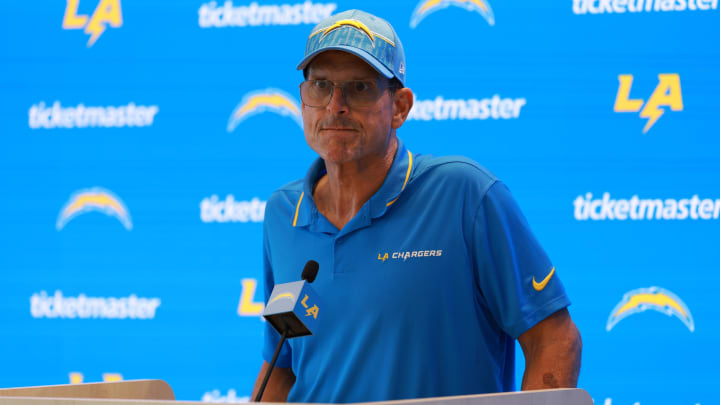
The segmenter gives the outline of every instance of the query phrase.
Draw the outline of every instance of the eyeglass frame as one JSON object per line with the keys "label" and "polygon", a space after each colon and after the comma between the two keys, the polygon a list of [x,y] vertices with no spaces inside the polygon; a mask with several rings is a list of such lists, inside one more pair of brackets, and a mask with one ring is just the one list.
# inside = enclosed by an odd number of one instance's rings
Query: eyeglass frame
{"label": "eyeglass frame", "polygon": [[[373,102],[373,103],[380,99],[386,89],[395,89],[404,87],[400,84],[394,83],[391,79],[380,85],[380,79],[379,77],[374,80],[354,80],[340,81],[338,82],[327,79],[307,79],[299,84],[300,93],[300,97],[302,104],[312,108],[324,108],[331,104],[330,103],[334,95],[334,89],[339,87],[345,104],[354,109],[367,109],[373,104],[371,103],[366,106],[360,106],[360,107],[351,105],[348,101],[345,90],[345,86],[349,83],[358,82],[367,82],[374,83],[378,88],[378,97]],[[318,81],[325,81],[332,84],[332,88],[329,94],[328,103],[324,105],[314,106],[307,103],[303,100],[302,91],[302,86],[306,83]]]}

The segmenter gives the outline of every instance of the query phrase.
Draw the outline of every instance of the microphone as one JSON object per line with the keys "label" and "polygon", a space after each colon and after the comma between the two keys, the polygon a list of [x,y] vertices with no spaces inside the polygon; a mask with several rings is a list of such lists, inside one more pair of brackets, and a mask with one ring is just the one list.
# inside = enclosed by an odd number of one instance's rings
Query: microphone
{"label": "microphone", "polygon": [[254,401],[260,402],[282,346],[286,339],[310,335],[316,324],[321,304],[319,298],[310,285],[316,278],[320,266],[315,260],[309,260],[305,265],[301,274],[301,281],[279,284],[275,285],[273,289],[263,312],[263,316],[281,336],[268,369]]}
{"label": "microphone", "polygon": [[288,338],[310,335],[316,323],[319,311],[319,298],[309,284],[314,281],[318,273],[319,265],[315,260],[309,260],[305,265],[301,276],[303,280],[294,282],[279,284],[273,288],[262,316],[282,335],[286,333]]}
{"label": "microphone", "polygon": [[302,280],[306,280],[310,283],[314,282],[318,272],[319,268],[319,264],[313,260],[309,260],[305,265],[301,277]]}

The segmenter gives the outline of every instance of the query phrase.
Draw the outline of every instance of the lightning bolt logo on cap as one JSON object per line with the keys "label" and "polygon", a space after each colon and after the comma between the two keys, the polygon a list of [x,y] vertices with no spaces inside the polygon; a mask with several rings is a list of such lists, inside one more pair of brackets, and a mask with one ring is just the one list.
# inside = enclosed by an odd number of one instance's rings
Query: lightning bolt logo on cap
{"label": "lightning bolt logo on cap", "polygon": [[605,329],[609,331],[622,320],[634,314],[640,313],[650,309],[680,319],[692,333],[694,330],[694,321],[689,309],[680,298],[668,290],[658,287],[650,287],[633,290],[625,294],[621,302],[616,305],[610,315]]}
{"label": "lightning bolt logo on cap", "polygon": [[395,43],[384,36],[374,32],[365,24],[355,19],[344,19],[336,22],[326,28],[314,32],[310,34],[309,39],[322,32],[321,41],[330,33],[335,30],[347,26],[352,27],[364,33],[370,40],[374,48],[374,46],[376,37],[381,39],[390,45],[394,47]]}
{"label": "lightning bolt logo on cap", "polygon": [[396,78],[401,84],[405,85],[406,73],[405,59],[402,44],[393,27],[385,20],[360,10],[348,10],[326,18],[315,26],[308,37],[304,57],[297,66],[297,70],[304,70],[318,54],[330,50],[334,50],[346,52],[353,54],[367,63],[374,69],[388,79]]}
{"label": "lightning bolt logo on cap", "polygon": [[415,28],[424,18],[433,13],[451,6],[462,8],[471,12],[476,12],[482,16],[487,21],[489,25],[493,26],[495,22],[494,18],[494,14],[488,2],[484,0],[421,0],[418,4],[413,13],[411,18],[410,27]]}
{"label": "lightning bolt logo on cap", "polygon": [[301,112],[299,103],[291,96],[287,93],[281,90],[272,88],[247,93],[233,111],[229,119],[227,127],[227,132],[232,132],[238,125],[249,117],[269,111],[284,116],[290,117],[302,128],[302,123]]}
{"label": "lightning bolt logo on cap", "polygon": [[63,229],[66,224],[76,217],[89,212],[99,212],[117,218],[128,231],[133,227],[129,212],[124,203],[118,197],[108,190],[98,187],[80,190],[72,195],[68,201],[63,207],[60,212],[56,225],[57,230]]}

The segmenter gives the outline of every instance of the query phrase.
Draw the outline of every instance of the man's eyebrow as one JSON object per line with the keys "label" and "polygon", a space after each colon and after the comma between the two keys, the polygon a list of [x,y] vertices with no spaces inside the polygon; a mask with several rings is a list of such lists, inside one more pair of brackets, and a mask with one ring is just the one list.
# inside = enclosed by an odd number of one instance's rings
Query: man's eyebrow
{"label": "man's eyebrow", "polygon": [[325,72],[321,69],[308,69],[307,74],[307,79],[312,79],[310,78],[317,79],[323,79],[327,76],[327,72]]}
{"label": "man's eyebrow", "polygon": [[[347,80],[342,81],[378,81],[382,80],[382,77],[378,75],[367,74],[367,75],[364,74],[356,76],[351,76],[351,78]],[[329,80],[327,72],[310,72],[308,75],[307,80]]]}

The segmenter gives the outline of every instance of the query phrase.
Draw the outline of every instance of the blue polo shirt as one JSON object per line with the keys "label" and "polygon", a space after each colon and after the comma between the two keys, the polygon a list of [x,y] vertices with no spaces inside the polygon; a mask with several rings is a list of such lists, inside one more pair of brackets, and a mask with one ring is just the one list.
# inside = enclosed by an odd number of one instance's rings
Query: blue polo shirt
{"label": "blue polo shirt", "polygon": [[[264,274],[266,303],[274,284],[298,281],[304,264],[312,258],[321,265],[313,286],[323,302],[313,335],[287,340],[277,360],[277,367],[291,367],[296,377],[288,402],[361,402],[497,392],[514,390],[514,339],[552,313],[570,304],[552,265],[505,186],[485,169],[468,158],[422,156],[412,153],[400,141],[394,161],[381,188],[362,207],[355,217],[340,231],[318,211],[312,197],[313,185],[326,173],[323,160],[314,161],[304,180],[295,181],[277,190],[267,201],[264,226]],[[262,356],[270,363],[280,336],[267,323]]]}

